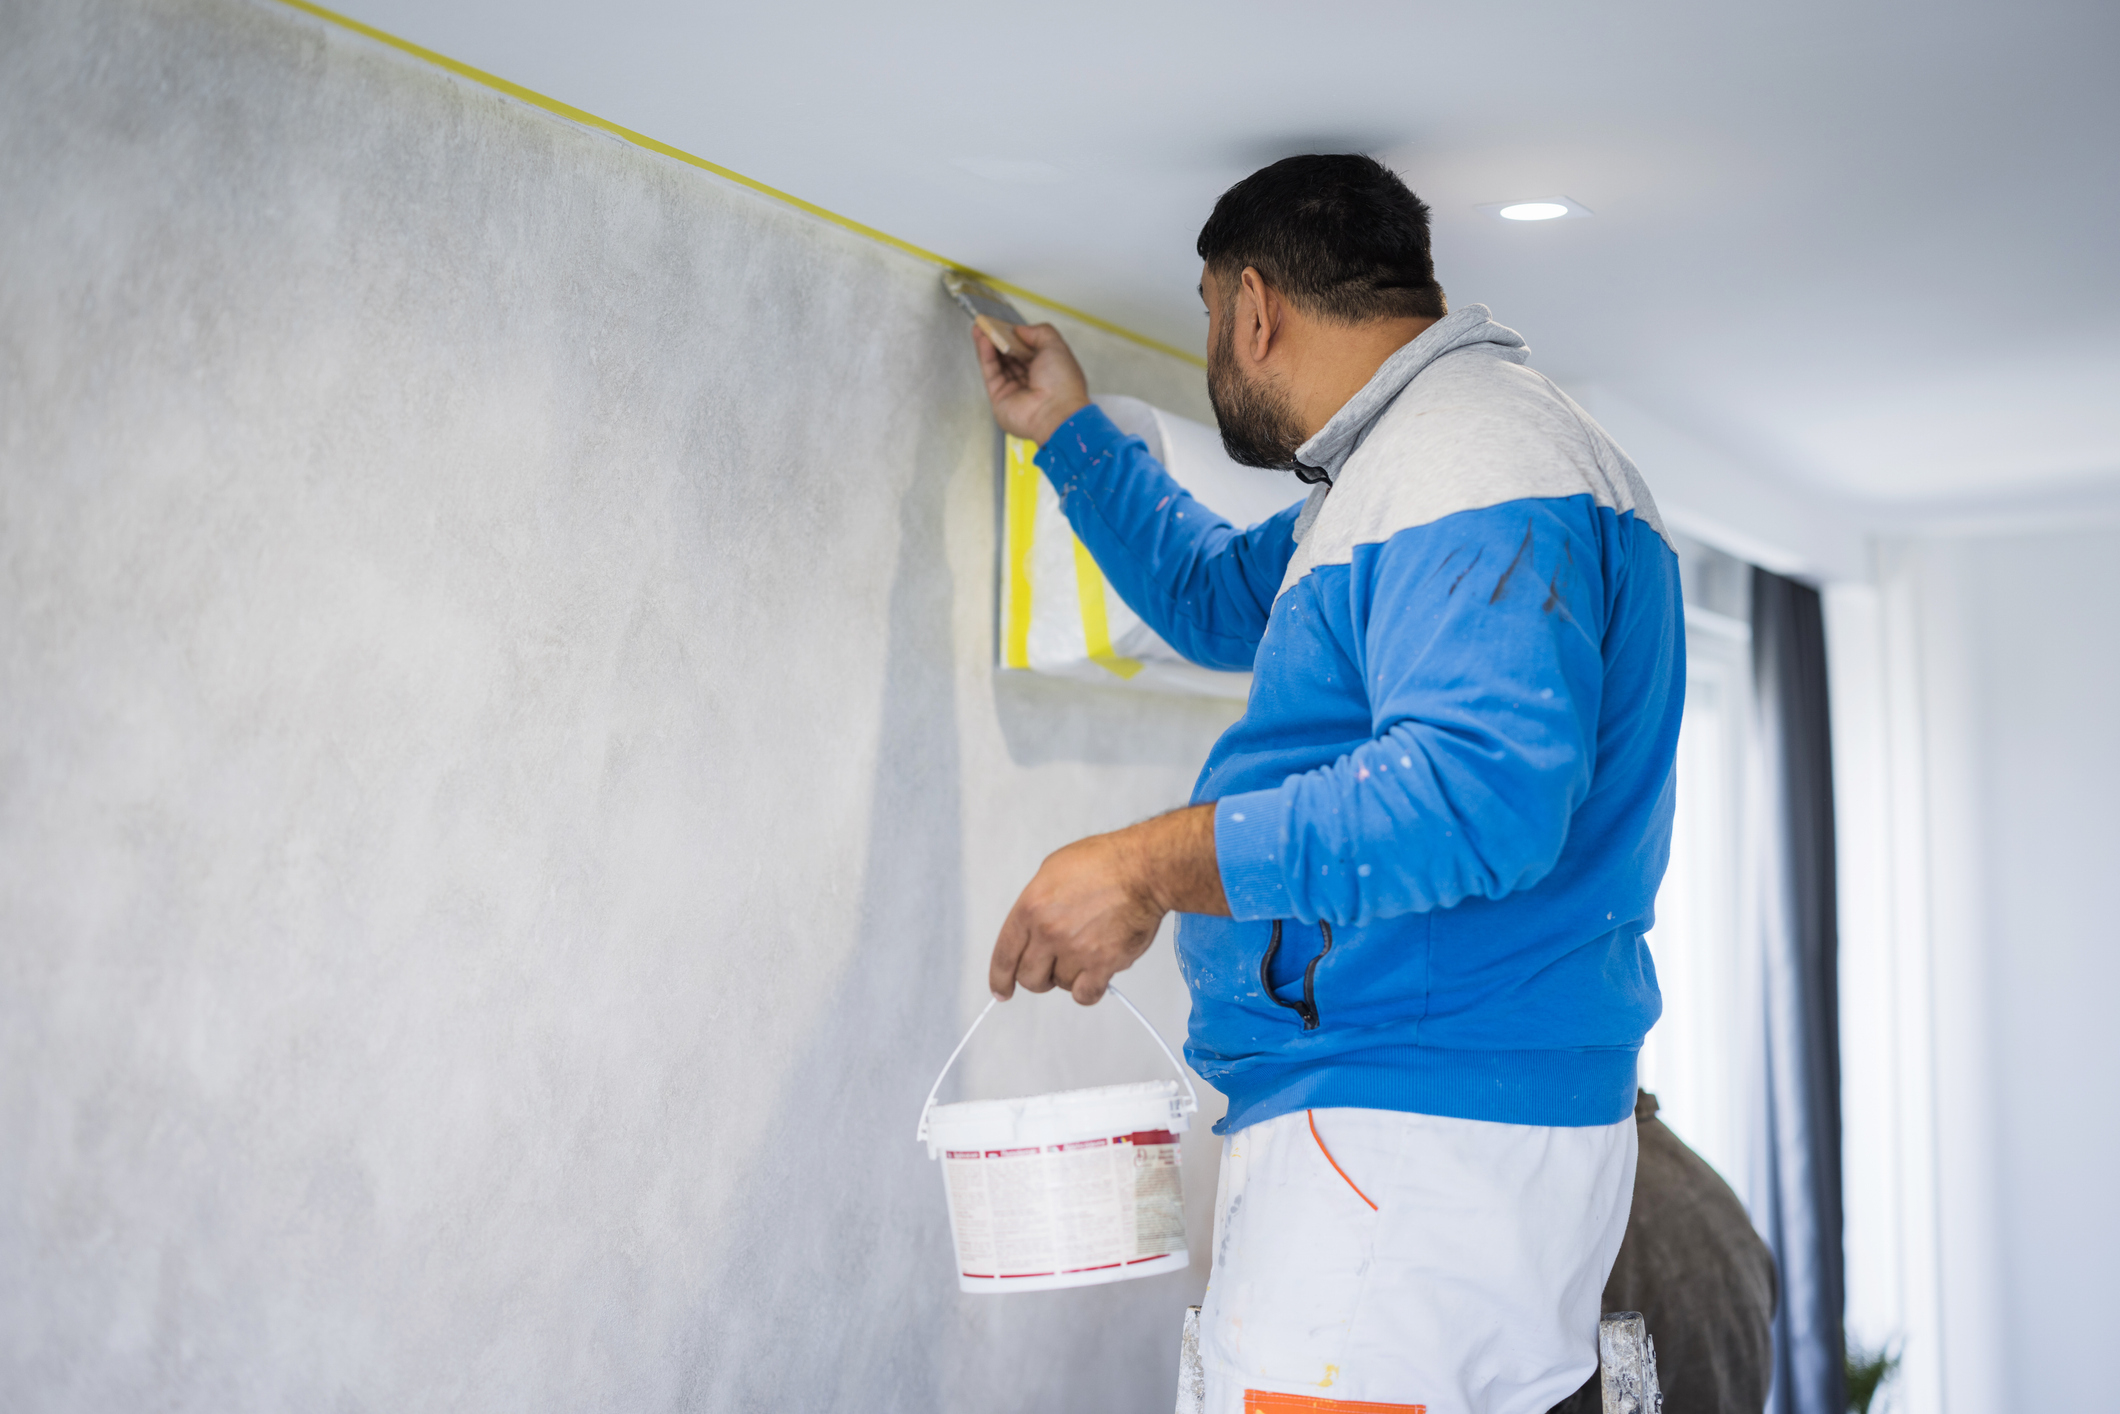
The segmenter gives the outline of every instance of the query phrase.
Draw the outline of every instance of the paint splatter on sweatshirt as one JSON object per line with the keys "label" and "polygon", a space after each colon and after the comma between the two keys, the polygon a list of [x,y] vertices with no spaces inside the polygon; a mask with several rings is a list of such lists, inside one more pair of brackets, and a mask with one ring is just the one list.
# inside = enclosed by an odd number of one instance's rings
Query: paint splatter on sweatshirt
{"label": "paint splatter on sweatshirt", "polygon": [[1297,456],[1326,475],[1305,501],[1251,528],[1237,528],[1197,503],[1093,405],[1067,421],[1037,456],[1076,531],[1123,599],[1172,645],[1198,663],[1255,673],[1246,712],[1211,751],[1193,800],[1216,803],[1216,854],[1234,918],[1183,915],[1176,947],[1193,998],[1187,1059],[1230,1099],[1224,1133],[1304,1107],[1359,1106],[1533,1125],[1615,1124],[1633,1110],[1637,1051],[1661,1004],[1645,936],[1669,849],[1685,670],[1678,566],[1645,483],[1616,443],[1550,381],[1527,367],[1524,340],[1474,305],[1444,318],[1395,354]]}

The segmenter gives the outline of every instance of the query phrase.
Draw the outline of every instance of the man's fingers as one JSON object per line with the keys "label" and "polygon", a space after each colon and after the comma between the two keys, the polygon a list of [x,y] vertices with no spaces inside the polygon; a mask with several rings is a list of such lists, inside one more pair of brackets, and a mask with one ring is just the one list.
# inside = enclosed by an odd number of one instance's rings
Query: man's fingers
{"label": "man's fingers", "polygon": [[1006,919],[1001,930],[990,961],[989,981],[992,994],[1006,1001],[1013,995],[1017,981],[1020,960],[1030,941],[1030,933],[1019,902]]}
{"label": "man's fingers", "polygon": [[1000,353],[984,330],[974,326],[973,333],[975,348],[990,401],[996,405],[997,415],[1002,401],[1028,390],[1026,369],[1023,363]]}
{"label": "man's fingers", "polygon": [[1094,1005],[1102,998],[1116,970],[1104,955],[1105,949],[1096,946],[1087,939],[1079,937],[1068,947],[1056,951],[1052,973],[1054,984],[1066,991],[1080,1005]]}
{"label": "man's fingers", "polygon": [[1034,993],[1050,991],[1054,984],[1055,953],[1050,944],[1039,937],[1030,920],[1029,913],[1020,897],[1003,926],[990,961],[989,979],[991,992],[1004,1000],[1010,999],[1018,985]]}
{"label": "man's fingers", "polygon": [[1056,959],[1052,951],[1034,939],[1030,947],[1026,949],[1017,964],[1017,979],[1026,990],[1041,994],[1051,990],[1055,984],[1054,973]]}
{"label": "man's fingers", "polygon": [[1039,994],[1059,986],[1081,1005],[1094,1005],[1103,998],[1115,973],[1128,967],[1151,943],[1161,912],[1126,884],[1124,855],[1107,840],[1095,838],[1069,846],[1049,857],[1012,907],[995,947],[990,966],[990,987],[997,996],[1008,998],[1018,986]]}
{"label": "man's fingers", "polygon": [[1064,344],[1064,339],[1055,326],[1049,323],[1034,325],[1015,325],[1009,326],[1016,338],[1032,351],[1041,351],[1056,342]]}
{"label": "man's fingers", "polygon": [[1022,369],[1020,364],[1001,353],[984,330],[975,325],[973,331],[975,350],[990,392],[1002,393],[1023,387]]}

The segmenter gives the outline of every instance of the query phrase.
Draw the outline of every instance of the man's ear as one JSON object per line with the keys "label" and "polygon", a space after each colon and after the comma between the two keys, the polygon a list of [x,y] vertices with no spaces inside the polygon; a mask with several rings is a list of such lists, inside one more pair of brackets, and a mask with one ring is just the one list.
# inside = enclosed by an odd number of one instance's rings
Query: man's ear
{"label": "man's ear", "polygon": [[1255,268],[1247,265],[1241,273],[1237,304],[1237,324],[1234,342],[1245,347],[1253,363],[1263,363],[1283,330],[1286,308],[1279,295],[1266,285]]}

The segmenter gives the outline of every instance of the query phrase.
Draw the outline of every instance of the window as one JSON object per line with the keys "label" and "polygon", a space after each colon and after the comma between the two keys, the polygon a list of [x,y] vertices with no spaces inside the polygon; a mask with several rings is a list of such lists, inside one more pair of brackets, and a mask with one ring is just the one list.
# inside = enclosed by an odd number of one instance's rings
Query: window
{"label": "window", "polygon": [[1683,537],[1677,537],[1686,607],[1687,685],[1677,764],[1677,797],[1670,864],[1656,902],[1656,925],[1649,939],[1664,1002],[1663,1016],[1649,1035],[1642,1054],[1641,1085],[1659,1098],[1660,1118],[1728,1180],[1755,1213],[1751,1180],[1759,1155],[1764,1043],[1757,968],[1747,958],[1752,946],[1743,923],[1745,810],[1753,712],[1749,564]]}

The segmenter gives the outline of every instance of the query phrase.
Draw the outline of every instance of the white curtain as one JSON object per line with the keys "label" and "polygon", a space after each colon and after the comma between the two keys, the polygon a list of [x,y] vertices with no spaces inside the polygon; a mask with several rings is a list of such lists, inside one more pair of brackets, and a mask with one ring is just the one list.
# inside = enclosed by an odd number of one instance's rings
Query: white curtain
{"label": "white curtain", "polygon": [[1835,988],[1831,761],[1825,728],[1824,649],[1816,592],[1696,543],[1680,540],[1687,606],[1687,703],[1680,739],[1672,860],[1658,898],[1652,945],[1665,1011],[1643,1050],[1642,1085],[1658,1096],[1664,1122],[1729,1181],[1776,1255],[1782,1295],[1776,1323],[1776,1414],[1841,1414],[1842,1371],[1837,998]]}

